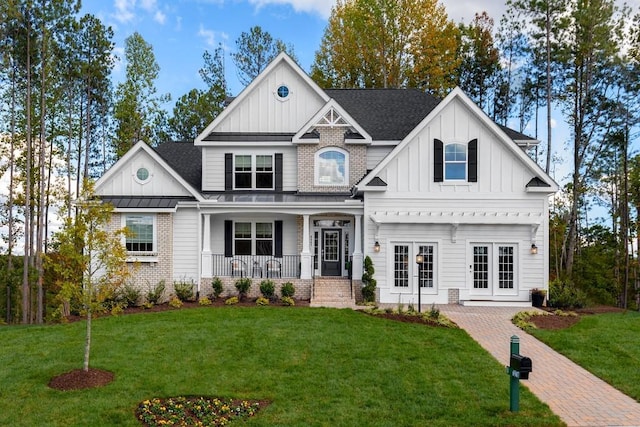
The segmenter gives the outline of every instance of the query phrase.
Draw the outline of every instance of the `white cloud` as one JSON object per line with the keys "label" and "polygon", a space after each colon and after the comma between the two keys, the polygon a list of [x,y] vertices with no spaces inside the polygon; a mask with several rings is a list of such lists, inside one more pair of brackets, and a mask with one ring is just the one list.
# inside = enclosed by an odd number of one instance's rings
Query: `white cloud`
{"label": "white cloud", "polygon": [[216,32],[212,30],[206,29],[200,24],[199,30],[198,32],[198,36],[203,38],[208,46],[212,47],[216,47],[219,43],[223,44],[224,40],[228,40],[228,34],[221,32]]}
{"label": "white cloud", "polygon": [[166,17],[166,16],[162,11],[158,10],[155,13],[154,17],[154,21],[155,21],[162,25],[165,23]]}
{"label": "white cloud", "polygon": [[324,18],[328,18],[332,7],[335,3],[335,0],[249,0],[249,3],[259,8],[270,5],[290,5],[296,12],[315,13]]}
{"label": "white cloud", "polygon": [[131,21],[135,18],[133,11],[134,6],[135,8],[135,0],[115,0],[114,3],[115,12],[113,16],[118,22],[125,23]]}

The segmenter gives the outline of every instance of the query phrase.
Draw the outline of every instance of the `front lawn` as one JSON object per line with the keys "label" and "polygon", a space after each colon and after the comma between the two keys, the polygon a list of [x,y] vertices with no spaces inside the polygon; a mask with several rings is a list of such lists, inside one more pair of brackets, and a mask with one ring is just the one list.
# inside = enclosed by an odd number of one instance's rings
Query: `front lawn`
{"label": "front lawn", "polygon": [[82,366],[84,331],[84,321],[60,326],[0,327],[0,425],[33,426],[139,425],[134,415],[139,403],[152,398],[201,395],[239,399],[269,400],[271,404],[240,425],[253,426],[424,426],[545,426],[564,425],[555,415],[526,389],[522,388],[519,414],[509,412],[509,381],[503,367],[461,330],[437,328],[382,319],[349,310],[261,307],[205,307],[190,309],[102,318],[94,322],[91,367],[114,371],[116,379],[109,385],[94,389],[62,392],[46,387],[52,377]]}
{"label": "front lawn", "polygon": [[612,313],[582,316],[579,322],[570,328],[555,330],[534,329],[530,332],[539,339],[629,396],[640,402],[640,312],[627,312],[625,313]]}

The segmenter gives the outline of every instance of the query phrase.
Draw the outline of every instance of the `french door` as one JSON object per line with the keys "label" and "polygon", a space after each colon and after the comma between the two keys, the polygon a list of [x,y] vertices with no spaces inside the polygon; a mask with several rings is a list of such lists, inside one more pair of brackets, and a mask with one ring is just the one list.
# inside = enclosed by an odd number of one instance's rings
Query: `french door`
{"label": "french door", "polygon": [[436,244],[426,243],[406,242],[408,243],[397,243],[393,244],[393,287],[396,292],[404,293],[417,294],[418,285],[422,295],[437,293],[437,279]]}
{"label": "french door", "polygon": [[471,244],[471,266],[470,264],[471,285],[470,294],[478,296],[507,295],[513,295],[517,294],[517,262],[516,258],[517,250],[517,246],[513,244]]}

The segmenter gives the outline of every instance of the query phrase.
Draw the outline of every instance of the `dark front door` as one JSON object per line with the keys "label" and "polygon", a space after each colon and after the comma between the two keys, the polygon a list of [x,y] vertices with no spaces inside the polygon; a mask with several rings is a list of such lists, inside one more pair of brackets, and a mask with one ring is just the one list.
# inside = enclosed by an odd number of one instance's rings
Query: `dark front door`
{"label": "dark front door", "polygon": [[341,230],[335,229],[322,229],[322,253],[321,260],[322,258],[321,275],[324,276],[339,276],[342,274],[341,263]]}

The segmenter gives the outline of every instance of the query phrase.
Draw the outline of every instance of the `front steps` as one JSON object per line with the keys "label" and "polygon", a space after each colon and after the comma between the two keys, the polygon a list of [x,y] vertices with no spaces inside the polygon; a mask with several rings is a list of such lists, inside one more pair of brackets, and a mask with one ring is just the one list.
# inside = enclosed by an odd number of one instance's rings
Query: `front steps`
{"label": "front steps", "polygon": [[315,277],[313,293],[309,306],[314,307],[352,308],[355,307],[355,300],[351,292],[351,283],[350,279],[342,277]]}

